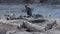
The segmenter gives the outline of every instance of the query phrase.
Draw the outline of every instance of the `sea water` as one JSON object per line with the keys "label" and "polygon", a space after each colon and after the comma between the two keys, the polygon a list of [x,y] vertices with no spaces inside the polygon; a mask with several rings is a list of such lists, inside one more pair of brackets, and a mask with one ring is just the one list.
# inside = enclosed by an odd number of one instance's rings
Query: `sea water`
{"label": "sea water", "polygon": [[34,13],[32,14],[40,14],[44,16],[45,17],[49,16],[50,14],[52,18],[60,18],[60,5],[50,5],[44,4],[46,5],[36,4],[0,4],[0,14],[16,14],[16,16],[20,16],[20,15],[24,16],[25,14],[27,16],[26,12],[23,12],[21,11],[25,9],[25,5],[27,5],[31,8],[33,8],[32,12]]}

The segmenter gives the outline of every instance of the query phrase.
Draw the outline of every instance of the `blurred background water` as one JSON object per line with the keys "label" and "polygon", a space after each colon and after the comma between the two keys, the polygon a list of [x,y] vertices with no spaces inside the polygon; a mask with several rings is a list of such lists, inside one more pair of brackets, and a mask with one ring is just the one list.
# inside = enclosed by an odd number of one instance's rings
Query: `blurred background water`
{"label": "blurred background water", "polygon": [[[45,17],[49,15],[51,15],[52,18],[60,18],[60,5],[50,5],[44,4],[46,5],[36,4],[27,4],[30,8],[33,8],[32,12],[34,13],[32,14],[41,14]],[[0,14],[16,14],[16,16],[23,15],[23,16],[26,15],[27,16],[26,12],[22,12],[23,9],[26,9],[24,7],[26,4],[0,4]]]}

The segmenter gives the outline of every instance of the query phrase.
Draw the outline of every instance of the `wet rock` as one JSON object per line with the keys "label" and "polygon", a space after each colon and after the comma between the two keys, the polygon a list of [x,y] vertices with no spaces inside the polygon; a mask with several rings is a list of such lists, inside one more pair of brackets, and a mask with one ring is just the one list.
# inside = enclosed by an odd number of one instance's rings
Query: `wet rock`
{"label": "wet rock", "polygon": [[57,22],[55,21],[52,22],[52,21],[46,24],[48,25],[45,27],[45,30],[53,29],[52,28],[57,26]]}
{"label": "wet rock", "polygon": [[45,33],[37,32],[26,32],[14,31],[9,31],[5,33],[8,34],[43,34]]}
{"label": "wet rock", "polygon": [[27,31],[32,32],[45,32],[44,28],[46,27],[42,27],[38,25],[27,22],[24,22],[23,25],[23,27],[27,29]]}
{"label": "wet rock", "polygon": [[45,34],[60,34],[60,31],[53,29],[52,30],[48,30]]}
{"label": "wet rock", "polygon": [[37,14],[32,16],[35,18],[43,18],[43,15]]}
{"label": "wet rock", "polygon": [[6,34],[12,34],[16,33],[15,29],[14,31],[7,31]]}
{"label": "wet rock", "polygon": [[1,30],[0,28],[0,34],[5,34],[7,30],[3,30],[5,29]]}
{"label": "wet rock", "polygon": [[47,21],[44,19],[37,19],[35,20],[31,20],[28,22],[37,23],[41,23]]}

